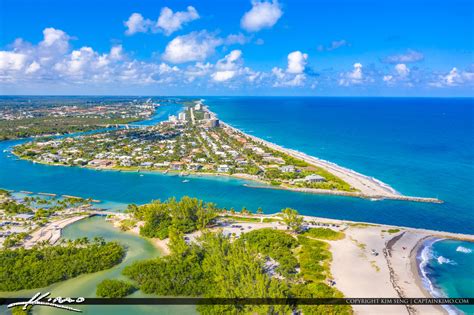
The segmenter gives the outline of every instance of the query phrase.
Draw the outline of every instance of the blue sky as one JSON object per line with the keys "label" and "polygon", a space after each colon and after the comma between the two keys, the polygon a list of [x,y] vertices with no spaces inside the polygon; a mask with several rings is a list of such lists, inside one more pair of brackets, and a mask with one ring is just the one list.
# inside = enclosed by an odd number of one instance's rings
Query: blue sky
{"label": "blue sky", "polygon": [[430,96],[472,96],[474,84],[473,36],[474,24],[474,3],[468,0],[430,1],[413,0],[379,1],[334,0],[200,1],[123,1],[0,0],[0,94],[139,94],[162,95],[337,95]]}

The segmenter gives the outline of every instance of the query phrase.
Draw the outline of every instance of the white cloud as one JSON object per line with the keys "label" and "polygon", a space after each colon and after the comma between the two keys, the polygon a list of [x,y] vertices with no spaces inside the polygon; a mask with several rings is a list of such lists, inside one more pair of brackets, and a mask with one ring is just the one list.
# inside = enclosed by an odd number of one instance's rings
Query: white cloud
{"label": "white cloud", "polygon": [[300,86],[304,85],[304,84],[306,77],[305,75],[301,73],[295,75],[283,71],[283,69],[276,67],[275,66],[272,70],[272,74],[275,78],[273,85],[275,87],[293,87]]}
{"label": "white cloud", "polygon": [[461,75],[458,72],[458,70],[455,66],[448,74],[443,77],[442,78],[442,82],[447,85],[450,86],[457,85],[455,84],[461,83],[462,79]]}
{"label": "white cloud", "polygon": [[124,53],[121,45],[113,46],[108,53],[99,53],[91,47],[85,46],[71,51],[69,42],[70,38],[65,32],[52,28],[46,28],[43,32],[43,40],[36,45],[31,44],[18,39],[12,45],[13,51],[0,51],[0,82],[19,84],[17,82],[40,82],[54,84],[59,81],[64,84],[125,82],[137,84],[144,84],[157,81],[153,77],[175,75],[177,68],[149,63],[129,59]]}
{"label": "white cloud", "polygon": [[44,40],[39,44],[41,48],[55,49],[59,53],[65,53],[69,48],[69,40],[70,38],[64,31],[53,28],[47,28],[43,30]]}
{"label": "white cloud", "polygon": [[437,81],[429,83],[430,86],[441,87],[452,87],[464,85],[474,85],[474,72],[466,71],[460,71],[454,66],[450,71],[450,72],[444,75],[439,75]]}
{"label": "white cloud", "polygon": [[174,66],[172,67],[165,63],[161,63],[159,66],[159,73],[161,74],[177,72],[179,71],[179,68],[176,66]]}
{"label": "white cloud", "polygon": [[200,17],[196,9],[192,6],[188,6],[186,11],[181,11],[174,13],[170,8],[166,7],[162,9],[156,25],[157,28],[162,29],[165,35],[169,35],[174,32],[182,28],[182,25],[197,19]]}
{"label": "white cloud", "polygon": [[396,72],[397,72],[400,77],[405,77],[409,75],[410,71],[408,67],[404,64],[397,64],[395,67]]}
{"label": "white cloud", "polygon": [[241,33],[237,34],[231,34],[226,37],[225,44],[229,45],[238,44],[243,45],[250,41],[250,38],[247,37]]}
{"label": "white cloud", "polygon": [[222,59],[221,59],[217,62],[216,67],[219,70],[234,70],[239,67],[242,62],[241,58],[242,54],[242,50],[233,50],[227,55]]}
{"label": "white cloud", "polygon": [[243,61],[241,57],[243,52],[240,50],[233,50],[227,55],[222,59],[217,62],[215,67],[217,71],[211,75],[213,80],[216,81],[221,82],[229,80],[233,78],[238,74],[242,73],[243,69],[242,67]]}
{"label": "white cloud", "polygon": [[366,81],[365,77],[364,79],[364,74],[362,69],[363,67],[361,63],[355,63],[353,66],[353,70],[350,72],[348,72],[340,74],[339,85],[346,86],[358,84],[360,84]]}
{"label": "white cloud", "polygon": [[124,24],[127,28],[124,34],[131,35],[138,33],[144,33],[151,32],[153,33],[162,32],[167,36],[182,28],[183,25],[200,18],[199,14],[195,8],[191,6],[188,6],[186,11],[173,12],[169,7],[163,7],[156,22],[149,19],[145,19],[140,13],[133,13]]}
{"label": "white cloud", "polygon": [[421,61],[424,59],[424,55],[420,52],[414,50],[408,49],[406,53],[405,54],[401,54],[388,56],[382,59],[383,62],[392,64],[407,63],[411,63]]}
{"label": "white cloud", "polygon": [[195,81],[193,80],[197,78],[195,77],[201,77],[205,76],[210,73],[211,69],[212,69],[213,65],[208,62],[207,63],[197,62],[196,64],[188,66],[185,72],[188,81]]}
{"label": "white cloud", "polygon": [[317,48],[318,51],[332,51],[339,48],[346,46],[351,46],[351,45],[347,40],[341,39],[343,40],[338,40],[332,41],[330,45],[326,47],[323,45],[319,45]]}
{"label": "white cloud", "polygon": [[0,71],[17,71],[23,69],[27,60],[27,56],[25,54],[7,51],[0,51]]}
{"label": "white cloud", "polygon": [[295,52],[291,52],[288,56],[288,62],[287,71],[288,73],[299,74],[304,72],[307,61],[308,55],[305,53],[300,52],[302,51],[293,51]]}
{"label": "white cloud", "polygon": [[274,67],[272,70],[272,74],[276,80],[272,83],[274,87],[281,87],[288,86],[292,87],[299,86],[303,86],[307,77],[304,73],[307,62],[308,55],[299,51],[294,51],[289,53],[287,58],[288,62],[287,66],[286,71],[278,67]]}
{"label": "white cloud", "polygon": [[206,31],[201,31],[199,32],[193,32],[189,34],[177,37],[170,41],[167,46],[163,55],[163,59],[169,62],[177,64],[193,61],[203,61],[215,52],[215,48],[223,43],[222,39],[217,38]]}
{"label": "white cloud", "polygon": [[149,20],[148,19],[144,19],[142,15],[139,13],[133,13],[129,18],[128,20],[124,22],[124,24],[127,28],[125,32],[126,35],[132,35],[138,33],[146,33],[149,29],[153,23]]}
{"label": "white cloud", "polygon": [[35,61],[29,65],[25,71],[26,74],[32,74],[40,70],[41,66],[40,64]]}
{"label": "white cloud", "polygon": [[224,71],[218,71],[212,74],[213,81],[214,80],[220,82],[226,81],[234,77],[236,73],[235,71],[230,70],[226,70]]}
{"label": "white cloud", "polygon": [[283,14],[281,7],[277,0],[274,0],[271,2],[256,0],[252,1],[252,6],[251,10],[245,13],[241,20],[241,27],[249,32],[257,32],[265,28],[270,28],[274,26]]}

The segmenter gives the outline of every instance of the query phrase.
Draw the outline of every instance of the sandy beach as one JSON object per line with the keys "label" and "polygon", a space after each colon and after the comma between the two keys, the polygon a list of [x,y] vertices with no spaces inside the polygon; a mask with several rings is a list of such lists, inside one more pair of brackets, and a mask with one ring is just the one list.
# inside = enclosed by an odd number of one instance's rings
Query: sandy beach
{"label": "sandy beach", "polygon": [[[333,258],[331,269],[336,285],[346,297],[390,297],[395,298],[432,297],[423,285],[416,256],[424,241],[433,237],[459,239],[474,241],[474,236],[417,229],[401,228],[392,226],[370,225],[352,223],[344,230],[346,237],[341,241],[330,241]],[[448,314],[443,307],[437,305],[383,306],[353,305],[355,314]]]}
{"label": "sandy beach", "polygon": [[[244,132],[221,121],[221,125],[231,129],[249,138],[270,148],[287,154],[291,156],[323,169],[331,173],[340,178],[359,191],[356,192],[333,191],[329,190],[305,188],[295,188],[282,186],[283,189],[312,193],[340,195],[360,197],[366,198],[403,200],[421,202],[429,202],[438,203],[443,202],[436,198],[431,198],[412,196],[406,196],[401,194],[389,185],[371,177],[359,173],[355,171],[338,165],[334,163],[317,158],[292,149],[288,149],[273,143],[245,133]],[[211,115],[216,115],[211,112]]]}
{"label": "sandy beach", "polygon": [[[474,235],[461,234],[401,227],[322,218],[309,216],[303,216],[305,222],[343,232],[345,236],[342,240],[328,241],[332,255],[331,272],[335,285],[347,298],[431,298],[430,294],[423,286],[417,259],[417,254],[424,242],[429,238],[456,239],[474,241]],[[436,305],[352,305],[355,314],[448,314],[442,306]],[[224,233],[239,235],[252,230],[264,228],[273,228],[286,230],[286,226],[281,222],[239,222],[237,229],[230,225],[218,228]],[[153,244],[165,255],[169,254],[168,240],[152,239]],[[194,241],[201,233],[197,231],[186,235],[189,242]],[[275,215],[253,215],[252,218],[275,218]],[[139,226],[135,226],[130,232],[139,235]]]}
{"label": "sandy beach", "polygon": [[[224,122],[220,121],[221,126],[228,128],[238,133],[274,150],[282,152],[297,159],[303,160],[307,163],[325,170],[338,177],[358,191],[345,191],[321,189],[293,187],[289,185],[272,186],[268,181],[263,181],[257,176],[246,174],[228,174],[222,173],[186,171],[187,175],[232,177],[258,182],[266,185],[245,185],[248,187],[255,188],[278,189],[282,189],[300,192],[319,194],[345,196],[376,199],[389,199],[419,202],[440,203],[444,201],[434,198],[402,195],[389,185],[378,180],[372,177],[367,176],[350,169],[340,166],[332,162],[320,159],[292,149],[288,149],[276,144],[246,133]],[[132,172],[142,171],[147,172],[158,172],[168,174],[180,174],[184,171],[176,171],[135,167],[130,168],[117,166],[105,167],[85,165],[80,167],[98,170],[127,171]],[[21,157],[12,151],[13,155],[19,158],[42,164],[59,166],[78,167],[71,165],[65,165],[60,163],[37,161],[27,157]],[[211,117],[217,118],[216,114],[205,107]]]}

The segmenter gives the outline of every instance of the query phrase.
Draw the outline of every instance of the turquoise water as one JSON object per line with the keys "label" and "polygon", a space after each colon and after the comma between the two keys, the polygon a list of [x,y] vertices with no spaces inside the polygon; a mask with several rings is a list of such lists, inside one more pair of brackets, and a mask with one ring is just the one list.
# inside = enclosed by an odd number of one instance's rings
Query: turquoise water
{"label": "turquoise water", "polygon": [[[187,195],[214,202],[225,207],[256,209],[261,206],[266,213],[276,212],[285,207],[292,207],[304,214],[340,219],[345,219],[474,234],[473,214],[474,204],[474,117],[473,99],[345,98],[235,98],[207,98],[206,101],[221,119],[247,132],[287,147],[296,149],[336,163],[382,180],[404,194],[428,197],[439,197],[445,204],[432,204],[385,200],[374,202],[362,199],[336,196],[325,196],[278,190],[248,188],[243,185],[248,181],[229,178],[189,177],[190,181],[184,184],[181,177],[148,173],[101,171],[78,168],[41,165],[15,159],[8,151],[22,140],[0,142],[0,188],[74,195],[103,200],[103,207],[123,207],[128,203],[145,203],[151,200]],[[155,123],[180,110],[180,104],[160,107],[154,118],[144,124]],[[474,278],[473,269],[458,274],[451,273],[455,279]],[[444,278],[437,279],[437,274],[433,274],[433,280],[443,287]]]}
{"label": "turquoise water", "polygon": [[[75,195],[122,203],[145,203],[153,199],[165,199],[169,197],[188,195],[215,202],[225,207],[256,209],[261,206],[267,213],[276,212],[285,207],[292,207],[304,214],[336,218],[467,233],[474,233],[472,218],[474,187],[473,150],[472,101],[463,99],[366,99],[286,98],[218,99],[207,100],[222,119],[249,132],[288,147],[294,148],[335,162],[385,181],[401,192],[412,195],[438,197],[446,201],[443,205],[388,200],[375,202],[354,198],[335,196],[325,196],[277,190],[251,188],[243,186],[247,181],[225,178],[191,178],[191,182],[183,183],[180,177],[157,174],[142,174],[126,172],[100,171],[79,168],[39,165],[9,157],[10,153],[3,151],[24,140],[0,142],[0,187],[11,189]],[[160,118],[166,119],[171,110]],[[168,107],[162,106],[157,114]]]}
{"label": "turquoise water", "polygon": [[[474,243],[465,242],[454,240],[439,240],[425,245],[427,246],[422,252],[421,263],[421,267],[426,277],[424,284],[434,297],[473,297],[474,278],[472,274],[474,266]],[[467,314],[474,314],[474,306],[457,306],[459,309]],[[455,313],[455,309],[451,307],[449,310]]]}
{"label": "turquoise water", "polygon": [[[62,237],[66,239],[75,239],[85,237],[92,239],[97,236],[102,237],[107,241],[116,241],[126,247],[127,251],[124,260],[118,265],[110,269],[90,274],[83,275],[58,283],[52,285],[46,288],[20,291],[9,293],[1,293],[2,297],[10,296],[25,297],[30,297],[39,292],[45,293],[50,291],[52,296],[88,297],[96,297],[95,293],[97,285],[104,279],[120,279],[127,280],[127,278],[121,275],[123,268],[135,261],[154,258],[160,256],[160,252],[154,247],[150,241],[132,234],[123,232],[113,226],[102,217],[92,217],[78,222],[65,228],[62,232]],[[134,306],[113,306],[85,305],[76,308],[82,309],[83,314],[98,314],[109,315],[107,314],[127,315],[133,313],[142,315],[155,314],[196,314],[195,309],[191,306],[146,306],[142,305]],[[63,310],[45,307],[34,307],[34,315],[55,315],[66,314]],[[147,295],[138,291],[129,296],[132,297],[153,297],[153,295]],[[0,307],[0,314],[6,310]]]}

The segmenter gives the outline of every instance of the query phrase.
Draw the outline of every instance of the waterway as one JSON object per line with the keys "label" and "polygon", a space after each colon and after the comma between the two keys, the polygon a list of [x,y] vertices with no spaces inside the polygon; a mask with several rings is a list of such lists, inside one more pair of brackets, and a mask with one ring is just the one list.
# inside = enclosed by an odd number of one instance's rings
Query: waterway
{"label": "waterway", "polygon": [[[146,172],[100,171],[75,167],[48,166],[16,159],[10,152],[13,146],[26,140],[0,141],[0,188],[71,195],[102,200],[101,207],[120,211],[129,203],[145,203],[151,200],[187,195],[214,202],[223,207],[239,209],[243,207],[254,210],[261,206],[266,213],[272,213],[286,207],[296,208],[302,214],[333,218],[422,228],[463,233],[474,234],[474,226],[472,222],[474,187],[473,178],[474,136],[472,99],[335,99],[313,98],[212,98],[207,101],[223,120],[247,132],[273,142],[329,160],[382,180],[404,194],[442,198],[445,204],[431,204],[389,200],[376,201],[347,197],[318,195],[280,190],[254,189],[243,185],[253,183],[243,180],[224,177],[204,177],[188,176],[189,182],[183,182],[183,177]],[[153,118],[143,123],[147,125],[156,123],[179,111],[181,106],[176,104],[160,107]],[[466,278],[465,268],[460,274],[453,267],[449,285],[452,289],[458,282],[452,280]],[[460,255],[457,260],[465,259],[468,255]],[[79,229],[81,222],[70,227]],[[443,279],[436,282],[441,288]]]}

